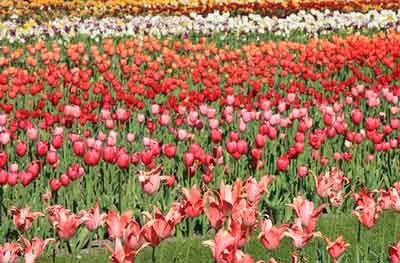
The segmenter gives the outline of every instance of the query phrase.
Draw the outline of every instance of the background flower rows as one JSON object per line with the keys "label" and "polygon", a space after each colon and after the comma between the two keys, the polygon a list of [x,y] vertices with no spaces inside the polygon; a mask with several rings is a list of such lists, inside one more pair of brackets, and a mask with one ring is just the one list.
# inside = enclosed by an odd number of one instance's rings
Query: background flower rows
{"label": "background flower rows", "polygon": [[378,30],[400,25],[400,11],[386,10],[379,11],[373,10],[366,13],[356,12],[344,13],[338,12],[310,10],[312,11],[303,11],[281,18],[265,16],[254,14],[236,16],[225,13],[214,12],[204,16],[193,13],[189,15],[171,16],[152,15],[142,16],[106,17],[98,19],[94,17],[86,18],[73,17],[69,18],[58,18],[49,22],[29,20],[24,22],[13,19],[0,21],[0,39],[12,41],[26,41],[31,38],[43,38],[50,37],[59,40],[67,40],[78,35],[85,35],[95,39],[102,37],[140,36],[147,35],[158,37],[165,37],[173,35],[183,36],[193,34],[211,35],[220,32],[232,34],[249,33],[273,33],[277,35],[287,35],[294,32],[301,32],[305,34],[318,35],[322,33],[330,33],[343,30],[374,29]]}
{"label": "background flower rows", "polygon": [[142,14],[147,13],[158,14],[163,13],[186,14],[191,12],[202,13],[207,13],[215,10],[233,12],[258,13],[270,14],[284,16],[290,13],[301,10],[320,9],[325,9],[345,11],[359,11],[389,9],[397,9],[400,5],[399,1],[395,0],[354,0],[350,1],[342,0],[265,0],[253,0],[249,1],[239,0],[117,0],[92,0],[88,1],[78,0],[5,0],[0,2],[0,17],[6,18],[13,15],[18,15],[21,19],[34,18],[38,18],[48,20],[55,17],[72,16],[95,16],[99,17],[106,16],[122,16],[126,14]]}

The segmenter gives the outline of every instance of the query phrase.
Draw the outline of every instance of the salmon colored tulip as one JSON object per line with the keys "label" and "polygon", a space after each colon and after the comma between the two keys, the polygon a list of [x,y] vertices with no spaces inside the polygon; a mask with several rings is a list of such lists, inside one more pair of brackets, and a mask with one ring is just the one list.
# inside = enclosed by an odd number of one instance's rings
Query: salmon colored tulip
{"label": "salmon colored tulip", "polygon": [[204,241],[203,244],[211,249],[215,262],[220,263],[224,263],[233,262],[235,257],[236,251],[236,241],[234,237],[224,230],[222,228],[216,235],[214,240],[212,240]]}
{"label": "salmon colored tulip", "polygon": [[309,232],[313,231],[316,225],[317,221],[318,218],[321,213],[327,206],[326,204],[323,204],[319,207],[315,209],[314,207],[314,203],[311,201],[307,200],[300,196],[297,196],[294,200],[293,204],[290,204],[289,207],[293,209],[296,215],[298,220],[301,224],[303,226],[307,229],[305,230]]}
{"label": "salmon colored tulip", "polygon": [[162,170],[162,166],[159,166],[159,167],[148,172],[142,171],[138,171],[137,174],[143,192],[144,192],[151,195],[155,194],[158,190],[160,186],[161,179],[160,174]]}
{"label": "salmon colored tulip", "polygon": [[0,262],[14,263],[18,261],[21,254],[22,254],[23,250],[20,244],[16,242],[14,243],[7,243],[0,245]]}
{"label": "salmon colored tulip", "polygon": [[125,227],[131,222],[133,214],[131,210],[126,211],[120,215],[118,214],[114,211],[110,210],[111,211],[108,211],[106,219],[107,231],[109,235],[112,239],[122,238],[123,236]]}
{"label": "salmon colored tulip", "polygon": [[259,182],[258,184],[255,178],[248,178],[244,184],[244,188],[247,200],[252,203],[253,203],[257,204],[260,199],[262,196],[266,191],[266,187],[272,182],[273,178],[272,176],[266,175],[261,177]]}
{"label": "salmon colored tulip", "polygon": [[292,244],[297,248],[302,248],[307,245],[308,242],[314,237],[321,237],[321,233],[319,232],[310,232],[303,228],[300,221],[297,221],[289,227],[285,233],[285,235],[292,239]]}
{"label": "salmon colored tulip", "polygon": [[389,258],[392,263],[400,263],[400,241],[394,246],[389,246],[388,252],[389,254]]}
{"label": "salmon colored tulip", "polygon": [[43,240],[39,238],[35,237],[33,238],[31,242],[22,236],[20,238],[23,242],[25,246],[24,251],[24,263],[34,263],[42,254],[44,250],[50,242],[51,243],[55,243],[56,241],[55,239],[51,238],[50,238]]}
{"label": "salmon colored tulip", "polygon": [[30,208],[24,208],[20,209],[15,207],[11,207],[10,211],[13,217],[13,221],[15,226],[16,226],[19,231],[24,232],[30,229],[34,220],[40,217],[44,216],[44,214],[40,212],[32,212]]}
{"label": "salmon colored tulip", "polygon": [[199,188],[195,184],[191,189],[190,193],[188,189],[184,188],[182,189],[183,199],[184,199],[183,203],[185,214],[191,218],[193,218],[198,217],[203,211],[204,205],[204,201],[201,195]]}
{"label": "salmon colored tulip", "polygon": [[96,205],[94,208],[90,208],[86,211],[87,210],[81,210],[79,214],[81,215],[82,222],[83,222],[88,230],[93,231],[97,230],[97,228],[105,223],[105,220],[107,216],[107,214],[103,213],[101,213],[99,203],[99,201],[96,201]]}
{"label": "salmon colored tulip", "polygon": [[344,253],[345,249],[349,246],[349,244],[344,242],[344,240],[343,236],[339,236],[336,240],[332,242],[332,241],[325,237],[326,243],[327,241],[327,246],[326,248],[330,256],[333,258],[334,262],[336,262],[337,258]]}
{"label": "salmon colored tulip", "polygon": [[258,237],[261,241],[265,248],[270,250],[274,250],[278,248],[282,239],[284,236],[284,234],[288,227],[288,225],[281,225],[278,227],[273,226],[271,220],[267,219],[268,220],[265,220],[260,223],[261,227],[261,231]]}
{"label": "salmon colored tulip", "polygon": [[120,238],[115,239],[115,247],[113,248],[111,247],[107,244],[103,245],[113,254],[109,257],[113,263],[133,263],[135,258],[139,252],[149,245],[148,243],[144,243],[141,247],[136,250],[133,250],[126,245],[123,245]]}
{"label": "salmon colored tulip", "polygon": [[60,238],[64,240],[69,240],[75,235],[78,228],[82,222],[81,218],[77,215],[74,214],[69,210],[61,206],[53,206],[48,208],[49,221],[53,226],[56,230]]}

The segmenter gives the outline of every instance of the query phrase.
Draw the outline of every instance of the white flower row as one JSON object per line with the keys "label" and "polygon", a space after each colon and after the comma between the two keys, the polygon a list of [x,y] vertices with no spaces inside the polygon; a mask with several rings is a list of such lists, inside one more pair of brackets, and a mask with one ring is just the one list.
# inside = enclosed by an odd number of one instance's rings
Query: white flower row
{"label": "white flower row", "polygon": [[227,13],[214,12],[205,16],[196,14],[177,16],[150,15],[142,16],[126,16],[122,18],[111,17],[101,18],[77,18],[77,17],[57,19],[48,22],[38,23],[32,20],[22,24],[12,20],[0,21],[0,40],[5,39],[24,42],[33,37],[60,37],[65,41],[78,34],[86,34],[93,38],[97,38],[101,36],[121,36],[125,35],[136,36],[150,35],[158,37],[172,35],[183,35],[193,33],[198,33],[208,35],[219,32],[240,33],[259,33],[272,32],[279,35],[286,35],[294,31],[299,31],[315,35],[327,32],[350,29],[382,29],[393,26],[400,28],[400,10],[395,11],[391,10],[371,11],[364,13],[357,12],[343,13],[336,11],[301,11],[283,18],[270,17],[253,14],[237,16],[232,16]]}

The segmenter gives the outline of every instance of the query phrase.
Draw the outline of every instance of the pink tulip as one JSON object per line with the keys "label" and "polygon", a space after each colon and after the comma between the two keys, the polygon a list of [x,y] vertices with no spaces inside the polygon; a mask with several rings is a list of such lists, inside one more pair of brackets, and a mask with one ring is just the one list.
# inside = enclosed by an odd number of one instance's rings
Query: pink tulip
{"label": "pink tulip", "polygon": [[39,238],[35,237],[33,238],[31,242],[22,236],[20,238],[23,242],[25,246],[24,251],[24,263],[34,263],[42,254],[44,250],[50,242],[51,243],[55,243],[56,241],[55,239],[51,238],[50,238],[43,240]]}
{"label": "pink tulip", "polygon": [[20,209],[13,206],[10,210],[11,214],[13,217],[13,222],[19,231],[24,232],[25,232],[31,228],[32,224],[33,221],[40,217],[44,216],[44,214],[40,212],[31,212],[31,208],[24,208]]}
{"label": "pink tulip", "polygon": [[261,222],[261,231],[258,237],[261,241],[265,248],[270,250],[274,250],[278,248],[282,239],[284,236],[284,234],[288,227],[288,225],[282,225],[278,227],[274,227],[272,224],[272,221],[268,219]]}
{"label": "pink tulip", "polygon": [[138,176],[142,191],[150,195],[151,195],[155,194],[158,190],[160,186],[161,179],[160,174],[162,170],[162,166],[159,166],[159,167],[155,169],[148,172],[143,171],[139,171],[137,172],[137,176]]}

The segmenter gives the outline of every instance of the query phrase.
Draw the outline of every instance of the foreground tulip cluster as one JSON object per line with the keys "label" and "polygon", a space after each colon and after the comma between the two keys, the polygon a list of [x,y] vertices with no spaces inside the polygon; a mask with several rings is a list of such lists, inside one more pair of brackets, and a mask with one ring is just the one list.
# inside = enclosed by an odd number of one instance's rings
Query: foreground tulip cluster
{"label": "foreground tulip cluster", "polygon": [[[109,252],[111,262],[132,262],[150,249],[153,263],[157,261],[156,252],[168,238],[202,236],[204,248],[216,263],[249,263],[261,258],[245,249],[254,240],[267,251],[279,250],[284,242],[291,242],[291,262],[307,262],[306,246],[322,246],[327,260],[341,262],[355,245],[343,233],[330,234],[320,228],[319,218],[347,214],[358,224],[357,241],[361,241],[362,232],[373,230],[386,210],[400,212],[400,183],[396,177],[400,172],[400,63],[400,34],[397,30],[399,13],[396,9],[349,14],[326,11],[304,12],[278,19],[252,14],[237,16],[220,13],[185,16],[150,16],[115,18],[63,18],[50,22],[23,21],[16,19],[4,23],[8,28],[0,28],[0,169],[0,262],[35,262],[42,257],[55,259],[58,252],[77,256],[82,249],[90,249],[95,242]],[[400,243],[385,244],[385,259],[400,263]],[[261,259],[268,263],[281,262],[276,256]],[[293,33],[296,40],[280,40],[284,35]],[[54,34],[55,39],[34,36],[44,33]],[[363,7],[364,1],[356,1],[348,6]],[[269,36],[258,34],[262,31],[277,31]],[[315,38],[325,30],[329,37]],[[303,39],[294,34],[300,29]],[[342,30],[360,30],[353,34]],[[332,34],[337,29],[342,36]],[[110,31],[102,30],[111,24]],[[74,29],[67,29],[72,22]]]}
{"label": "foreground tulip cluster", "polygon": [[[50,243],[59,243],[63,240],[67,242],[76,236],[79,228],[85,228],[89,231],[96,232],[101,228],[106,229],[108,238],[114,241],[112,245],[104,241],[102,246],[111,253],[110,258],[112,262],[134,262],[135,257],[146,247],[151,247],[154,251],[163,240],[167,239],[173,235],[177,225],[181,224],[186,220],[193,220],[199,217],[205,216],[211,229],[215,234],[215,239],[202,242],[204,246],[209,247],[216,262],[255,262],[251,256],[246,254],[241,250],[251,238],[254,232],[258,232],[258,239],[267,250],[274,250],[278,249],[283,238],[291,239],[293,246],[297,250],[292,253],[292,262],[303,262],[302,250],[314,237],[326,241],[326,250],[334,263],[344,253],[349,244],[340,236],[333,241],[319,231],[315,231],[320,216],[329,205],[324,203],[318,207],[300,194],[294,198],[293,203],[288,205],[294,212],[294,220],[288,224],[274,225],[268,215],[260,215],[260,202],[264,197],[275,178],[266,174],[258,181],[253,178],[248,178],[244,181],[238,179],[231,185],[226,184],[221,180],[219,188],[201,191],[196,184],[190,189],[181,188],[181,197],[172,203],[167,213],[163,213],[159,208],[153,207],[153,213],[144,210],[141,214],[143,220],[137,221],[131,209],[120,214],[111,209],[106,213],[101,210],[98,200],[95,207],[80,211],[76,214],[61,205],[53,205],[46,208],[48,221],[56,233],[56,238],[49,238],[45,240],[35,237],[30,241],[23,236],[32,226],[32,222],[46,215],[40,212],[34,212],[29,208],[11,208],[10,212],[15,226],[21,234],[18,242],[1,244],[0,257],[1,262],[17,262],[21,256],[25,262],[33,262],[40,257],[46,247]],[[377,190],[367,193],[364,187],[359,193],[353,193],[356,207],[353,213],[366,226],[370,228],[374,226],[379,214],[383,209],[397,208],[396,204],[400,202],[398,191],[400,182],[396,182],[392,188]],[[399,262],[399,244],[388,248],[389,257],[392,262]],[[278,262],[274,259],[270,258],[268,262]],[[378,192],[378,199],[373,198]],[[362,215],[357,211],[362,210]]]}

